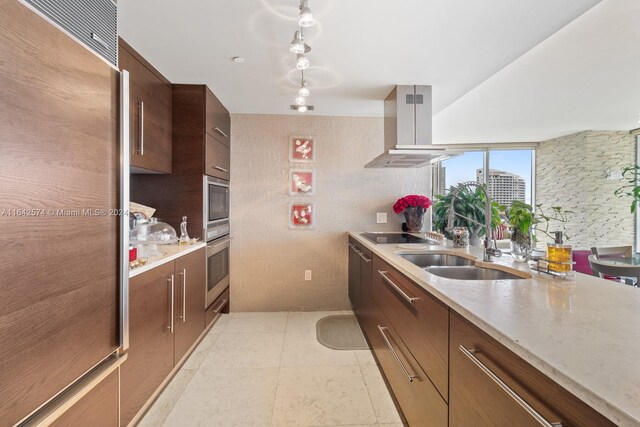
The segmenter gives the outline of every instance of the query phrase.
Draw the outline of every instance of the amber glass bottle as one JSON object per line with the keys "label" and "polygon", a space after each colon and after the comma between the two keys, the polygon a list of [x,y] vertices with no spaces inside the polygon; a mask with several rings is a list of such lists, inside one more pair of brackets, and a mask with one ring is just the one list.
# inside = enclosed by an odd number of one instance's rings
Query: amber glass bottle
{"label": "amber glass bottle", "polygon": [[547,257],[549,261],[549,269],[556,272],[565,273],[572,271],[572,264],[569,263],[572,261],[572,246],[564,243],[563,238],[563,231],[555,231],[555,239],[554,243],[548,243],[548,252]]}

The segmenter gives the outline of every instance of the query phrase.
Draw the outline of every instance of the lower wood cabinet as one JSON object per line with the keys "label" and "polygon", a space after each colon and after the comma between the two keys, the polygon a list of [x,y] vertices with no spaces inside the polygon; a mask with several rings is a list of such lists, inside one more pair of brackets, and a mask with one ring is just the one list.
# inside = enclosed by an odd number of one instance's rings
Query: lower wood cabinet
{"label": "lower wood cabinet", "polygon": [[119,371],[115,370],[52,423],[51,426],[56,427],[81,427],[85,426],[100,427],[117,427],[119,424]]}
{"label": "lower wood cabinet", "polygon": [[427,375],[402,341],[396,330],[385,317],[380,310],[376,312],[370,312],[367,321],[369,326],[368,339],[383,372],[409,425],[413,426],[436,427],[446,427],[448,423],[448,407]]}
{"label": "lower wood cabinet", "polygon": [[449,340],[449,307],[419,287],[380,258],[374,255],[372,286],[373,297],[385,316],[396,329],[400,337],[438,390],[444,400],[448,401],[448,362]]}
{"label": "lower wood cabinet", "polygon": [[450,374],[450,393],[449,410],[451,427],[476,426],[541,426],[545,420],[553,425],[595,427],[614,426],[614,424],[495,340],[453,311],[451,317]]}
{"label": "lower wood cabinet", "polygon": [[174,360],[177,364],[205,329],[206,279],[206,248],[186,255],[175,260],[176,296],[177,307],[174,314],[175,320],[175,331]]}
{"label": "lower wood cabinet", "polygon": [[205,329],[206,267],[206,247],[179,258],[172,262],[168,262],[130,279],[130,346],[127,352],[128,358],[121,367],[121,426],[128,425],[179,362]]}
{"label": "lower wood cabinet", "polygon": [[130,279],[130,346],[127,352],[129,357],[121,367],[121,425],[126,427],[171,371],[174,364],[174,338],[171,330],[172,318],[171,308],[172,288],[172,277],[174,273],[174,265],[172,261]]}
{"label": "lower wood cabinet", "polygon": [[209,326],[220,314],[229,312],[229,287],[220,294],[220,295],[207,309],[205,314],[206,318],[206,326]]}

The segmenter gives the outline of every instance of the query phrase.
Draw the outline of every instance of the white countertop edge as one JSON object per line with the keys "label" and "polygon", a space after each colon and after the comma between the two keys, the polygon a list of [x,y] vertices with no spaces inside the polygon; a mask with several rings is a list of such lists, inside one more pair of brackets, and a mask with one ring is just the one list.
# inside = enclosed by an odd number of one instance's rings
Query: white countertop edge
{"label": "white countertop edge", "polygon": [[[165,255],[160,258],[155,260],[140,267],[130,270],[129,274],[129,278],[132,278],[138,275],[148,271],[159,266],[172,261],[178,258],[195,251],[200,249],[206,247],[206,242],[199,242],[193,245],[180,245],[176,252],[171,254]],[[179,245],[170,245],[174,248]],[[159,246],[159,249],[162,250],[162,246]]]}
{"label": "white countertop edge", "polygon": [[[640,420],[598,394],[598,392],[583,385],[565,374],[557,368],[523,346],[478,315],[470,311],[459,303],[431,286],[423,278],[418,277],[398,263],[396,259],[379,250],[379,246],[398,246],[393,244],[382,244],[378,245],[361,236],[361,232],[349,232],[348,235],[356,240],[442,302],[448,305],[452,309],[540,371],[617,425],[624,427],[636,427],[640,425]],[[431,245],[426,250],[451,250],[454,248]],[[533,280],[542,280],[537,277],[537,273],[533,272]],[[481,253],[482,248],[470,248],[472,253],[475,249]],[[416,251],[425,251],[424,248]]]}

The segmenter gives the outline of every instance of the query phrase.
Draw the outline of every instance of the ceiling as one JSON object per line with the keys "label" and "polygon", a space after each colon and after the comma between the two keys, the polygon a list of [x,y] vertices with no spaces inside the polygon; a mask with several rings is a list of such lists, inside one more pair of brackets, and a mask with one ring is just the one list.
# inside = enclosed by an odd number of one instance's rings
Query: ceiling
{"label": "ceiling", "polygon": [[[636,128],[640,104],[628,113],[629,99],[638,100],[638,71],[639,27],[631,22],[639,16],[637,0],[571,0],[489,0],[471,2],[467,0],[404,0],[400,2],[378,0],[309,0],[318,23],[306,31],[306,41],[314,48],[309,55],[312,67],[305,73],[311,91],[310,104],[315,105],[317,115],[382,116],[382,100],[395,84],[433,84],[434,142],[504,142],[539,140],[572,129]],[[288,113],[300,79],[288,46],[295,30],[298,0],[124,0],[119,2],[120,34],[174,83],[207,83],[232,113]],[[230,58],[244,56],[245,62],[237,65]],[[622,112],[634,115],[631,123]]]}

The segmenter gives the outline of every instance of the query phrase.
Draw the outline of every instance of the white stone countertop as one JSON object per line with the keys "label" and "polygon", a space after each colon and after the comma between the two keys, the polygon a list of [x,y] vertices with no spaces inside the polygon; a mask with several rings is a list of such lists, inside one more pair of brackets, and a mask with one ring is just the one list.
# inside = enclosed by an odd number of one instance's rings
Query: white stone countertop
{"label": "white stone countertop", "polygon": [[197,250],[206,247],[206,242],[197,242],[196,244],[178,245],[179,244],[171,245],[157,245],[158,249],[164,254],[162,255],[149,257],[145,265],[130,270],[129,275],[129,279],[143,273],[168,262],[170,262],[180,257]]}
{"label": "white stone countertop", "polygon": [[[533,278],[518,280],[468,281],[453,280],[433,275],[397,255],[401,253],[426,251],[401,249],[395,244],[375,244],[355,231],[348,234],[447,305],[586,403],[620,426],[640,426],[640,289],[578,273],[571,279],[557,278],[531,271],[527,263],[516,263],[510,255],[504,255],[491,264],[517,269]],[[482,248],[456,249],[448,241],[446,246],[439,245],[428,246],[426,250],[462,252],[482,260]]]}

